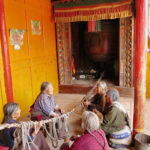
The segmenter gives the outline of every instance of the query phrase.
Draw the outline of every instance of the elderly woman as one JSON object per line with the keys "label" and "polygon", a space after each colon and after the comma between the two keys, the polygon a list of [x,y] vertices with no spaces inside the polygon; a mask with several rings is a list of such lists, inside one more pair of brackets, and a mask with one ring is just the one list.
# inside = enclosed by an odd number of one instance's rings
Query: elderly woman
{"label": "elderly woman", "polygon": [[83,103],[85,107],[86,108],[88,109],[86,110],[90,110],[91,107],[96,107],[97,110],[101,112],[103,112],[105,104],[105,95],[107,90],[107,86],[105,82],[103,81],[101,81],[101,82],[97,84],[96,90],[96,94],[94,95],[90,101],[87,101]]}
{"label": "elderly woman", "polygon": [[[60,115],[65,112],[57,105],[56,104],[54,100],[53,93],[53,88],[52,84],[48,82],[44,82],[43,84],[42,82],[41,88],[41,92],[36,99],[32,107],[31,114],[31,119],[34,120],[48,119],[52,117],[55,117]],[[58,138],[60,139],[64,139],[64,141],[67,141],[68,139],[68,134],[66,130],[65,129],[65,122],[61,122],[63,123],[62,127],[58,132]],[[57,129],[57,124],[56,127]]]}
{"label": "elderly woman", "polygon": [[53,93],[53,87],[51,83],[47,82],[43,82],[41,86],[41,92],[36,99],[32,107],[31,114],[32,120],[36,120],[47,119],[51,117],[59,116],[60,114],[64,112],[58,105],[56,105],[54,100]]}
{"label": "elderly woman", "polygon": [[100,128],[99,119],[96,114],[90,111],[85,111],[83,114],[83,125],[84,131],[85,131],[83,135],[77,138],[74,136],[75,141],[74,142],[70,148],[69,147],[69,143],[64,143],[61,147],[60,149],[63,150],[82,150],[109,150],[108,144],[104,133]]}
{"label": "elderly woman", "polygon": [[[5,105],[3,111],[4,109],[4,118],[2,123],[9,123],[7,124],[17,123],[17,119],[20,117],[20,113],[21,111],[18,104],[16,103],[9,103]],[[13,149],[14,145],[14,133],[16,129],[17,128],[13,127],[11,128],[5,128],[5,129],[0,131],[0,145],[2,146],[9,147],[9,149]],[[37,124],[36,131],[32,132],[30,136],[31,136],[31,138],[36,146],[41,150],[41,149],[44,150],[50,150],[50,149],[43,135],[39,130],[41,126],[40,123],[38,126]],[[22,145],[18,145],[18,147],[14,149],[17,150],[21,150],[23,149]],[[35,150],[35,147],[32,145],[30,145],[31,150]],[[26,149],[28,149],[27,147]]]}
{"label": "elderly woman", "polygon": [[124,147],[125,145],[129,145],[131,142],[131,131],[129,125],[128,116],[126,111],[123,106],[119,103],[119,94],[117,90],[115,89],[110,89],[112,90],[108,90],[106,94],[106,103],[103,118],[103,122],[101,125],[101,127],[109,139],[109,143],[112,147],[116,148],[120,147]]}

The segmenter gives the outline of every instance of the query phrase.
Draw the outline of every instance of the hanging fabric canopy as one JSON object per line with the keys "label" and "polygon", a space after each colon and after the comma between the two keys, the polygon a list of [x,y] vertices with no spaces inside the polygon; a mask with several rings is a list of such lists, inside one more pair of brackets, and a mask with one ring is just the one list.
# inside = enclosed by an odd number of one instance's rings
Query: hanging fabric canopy
{"label": "hanging fabric canopy", "polygon": [[93,21],[105,19],[111,19],[127,17],[132,16],[132,0],[77,0],[71,1],[67,0],[69,1],[63,1],[54,4],[54,11],[55,21],[58,22],[67,22],[86,21]]}

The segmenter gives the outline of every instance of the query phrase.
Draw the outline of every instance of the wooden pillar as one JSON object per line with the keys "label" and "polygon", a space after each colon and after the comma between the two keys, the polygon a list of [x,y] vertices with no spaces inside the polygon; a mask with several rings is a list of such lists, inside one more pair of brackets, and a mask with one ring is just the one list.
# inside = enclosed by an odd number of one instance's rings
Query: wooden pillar
{"label": "wooden pillar", "polygon": [[8,41],[7,36],[6,23],[5,19],[4,6],[4,0],[0,0],[0,34],[1,38],[0,39],[1,39],[2,53],[3,59],[4,71],[5,83],[5,87],[6,91],[7,99],[8,102],[12,102],[13,101],[13,97],[12,82],[11,76],[10,61],[9,54]]}
{"label": "wooden pillar", "polygon": [[146,16],[148,4],[148,0],[136,0],[136,4],[135,23],[135,37],[134,35],[135,40],[134,47],[135,45],[134,52],[134,84],[135,90],[134,109],[134,114],[133,131],[134,135],[139,132],[143,132],[144,130],[144,115],[145,97],[145,93],[146,89],[145,85],[146,77]]}

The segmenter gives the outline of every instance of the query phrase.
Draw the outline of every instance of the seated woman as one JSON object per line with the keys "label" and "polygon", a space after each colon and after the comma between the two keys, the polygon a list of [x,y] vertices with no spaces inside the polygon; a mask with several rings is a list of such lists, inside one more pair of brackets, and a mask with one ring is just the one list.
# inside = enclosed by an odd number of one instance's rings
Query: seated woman
{"label": "seated woman", "polygon": [[115,148],[122,147],[129,145],[130,145],[131,141],[131,131],[129,125],[128,116],[126,111],[123,106],[119,103],[119,94],[117,90],[115,89],[110,89],[112,90],[108,90],[106,94],[106,103],[103,118],[103,122],[101,125],[101,127],[109,139],[109,144],[113,147]]}
{"label": "seated woman", "polygon": [[[4,111],[4,118],[2,123],[4,124],[5,123],[11,124],[12,123],[17,123],[17,119],[20,117],[20,113],[21,111],[18,104],[16,103],[9,103],[5,105],[3,109]],[[3,146],[10,147],[8,148],[13,149],[14,145],[14,133],[16,129],[17,128],[13,127],[11,128],[5,128],[5,129],[0,131],[0,145]],[[50,150],[50,149],[43,135],[39,130],[41,126],[39,123],[36,128],[36,131],[35,131],[31,133],[31,137],[34,143],[40,150]],[[14,150],[21,150],[23,149],[22,145],[20,145]],[[30,145],[31,150],[35,150],[35,147],[32,145]]]}
{"label": "seated woman", "polygon": [[[54,100],[53,93],[53,88],[52,84],[48,82],[44,82],[43,84],[42,82],[41,88],[41,92],[36,99],[32,107],[31,114],[31,120],[38,120],[49,119],[49,118],[58,116],[64,113],[64,111],[57,105],[56,104]],[[65,125],[66,125],[63,119],[62,121],[62,126],[60,130],[59,130],[57,134],[58,134],[58,138],[60,139],[64,139],[64,141],[67,141],[68,135],[67,130],[66,132]],[[58,128],[58,126],[56,123],[56,128]]]}
{"label": "seated woman", "polygon": [[71,147],[69,149],[69,143],[64,143],[61,147],[60,149],[63,150],[95,150],[109,150],[108,144],[104,133],[100,128],[99,120],[98,116],[94,113],[90,111],[85,111],[83,114],[83,127],[85,131],[83,135],[77,138],[77,136],[73,136],[74,141],[75,140]]}
{"label": "seated woman", "polygon": [[91,104],[92,105],[98,109],[96,110],[100,110],[98,111],[103,112],[105,104],[105,95],[107,90],[107,86],[105,82],[103,81],[102,81],[97,85],[96,89],[96,93],[92,98],[90,101],[87,101],[83,103],[85,107],[85,108],[90,109],[88,108]]}
{"label": "seated woman", "polygon": [[64,112],[57,104],[56,106],[53,95],[53,88],[52,84],[48,82],[44,82],[43,84],[42,82],[41,88],[41,92],[36,99],[32,107],[31,114],[31,119],[34,120],[49,119],[51,117],[59,116],[61,113],[65,113]]}

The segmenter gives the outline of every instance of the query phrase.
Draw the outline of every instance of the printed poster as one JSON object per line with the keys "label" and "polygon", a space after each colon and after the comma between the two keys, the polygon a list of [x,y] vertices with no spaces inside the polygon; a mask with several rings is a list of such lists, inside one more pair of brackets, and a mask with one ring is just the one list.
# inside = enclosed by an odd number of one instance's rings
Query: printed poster
{"label": "printed poster", "polygon": [[31,24],[32,32],[33,35],[41,35],[41,30],[40,21],[35,21],[31,20]]}
{"label": "printed poster", "polygon": [[14,29],[10,29],[10,45],[23,45],[23,42],[24,30]]}

